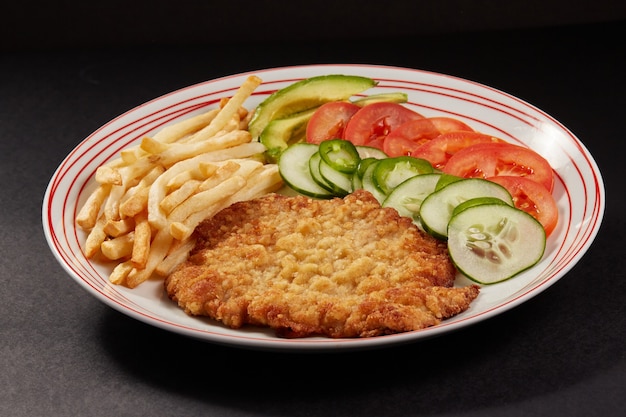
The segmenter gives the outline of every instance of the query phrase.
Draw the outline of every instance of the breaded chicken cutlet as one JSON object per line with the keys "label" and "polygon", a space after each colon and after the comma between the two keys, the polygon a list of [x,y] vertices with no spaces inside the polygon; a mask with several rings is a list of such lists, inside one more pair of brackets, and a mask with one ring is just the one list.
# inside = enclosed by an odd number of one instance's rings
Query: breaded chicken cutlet
{"label": "breaded chicken cutlet", "polygon": [[236,203],[204,222],[196,228],[197,243],[188,260],[167,277],[165,284],[167,293],[187,314],[210,317],[234,329],[247,324],[271,327],[281,337],[303,337],[319,335],[334,338],[368,337],[423,329],[466,310],[479,293],[477,285],[453,289],[455,270],[448,256],[446,244],[422,232],[407,218],[399,216],[393,208],[383,208],[369,192],[360,190],[342,199],[317,200],[302,196],[291,197],[272,194],[254,200]]}

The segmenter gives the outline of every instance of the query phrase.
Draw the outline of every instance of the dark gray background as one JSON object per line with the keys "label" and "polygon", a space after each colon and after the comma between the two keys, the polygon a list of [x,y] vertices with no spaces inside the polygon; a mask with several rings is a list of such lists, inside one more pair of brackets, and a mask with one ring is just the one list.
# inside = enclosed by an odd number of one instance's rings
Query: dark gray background
{"label": "dark gray background", "polygon": [[[626,27],[623,2],[449,1],[432,2],[224,2],[155,1],[90,3],[13,3],[0,6],[0,182],[2,189],[0,220],[0,416],[335,416],[623,416],[626,409],[626,298],[623,152],[626,66],[623,41]],[[605,181],[608,205],[599,235],[585,257],[564,278],[532,300],[493,319],[443,337],[389,349],[343,354],[292,354],[250,351],[223,347],[181,337],[144,324],[108,308],[85,292],[65,274],[48,249],[41,227],[41,204],[46,185],[59,163],[85,137],[112,118],[144,102],[181,87],[233,73],[278,66],[314,63],[366,63],[404,66],[455,75],[498,88],[532,103],[556,118],[581,139],[597,161]]]}

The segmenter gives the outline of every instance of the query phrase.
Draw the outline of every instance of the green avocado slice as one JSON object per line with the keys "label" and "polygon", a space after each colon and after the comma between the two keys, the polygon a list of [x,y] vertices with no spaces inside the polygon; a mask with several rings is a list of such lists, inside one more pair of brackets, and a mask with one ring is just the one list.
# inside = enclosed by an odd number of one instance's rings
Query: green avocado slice
{"label": "green avocado slice", "polygon": [[249,124],[248,128],[253,138],[259,138],[262,132],[272,120],[286,118],[297,113],[316,108],[325,103],[331,101],[346,100],[352,96],[375,86],[377,82],[370,78],[360,76],[333,74],[308,78],[297,82],[275,92],[265,99],[256,109]]}
{"label": "green avocado slice", "polygon": [[279,156],[289,145],[304,141],[306,137],[306,128],[309,120],[317,108],[307,110],[285,118],[277,119],[270,121],[261,133],[259,140],[267,148],[266,155],[268,161],[273,163],[277,161]]}

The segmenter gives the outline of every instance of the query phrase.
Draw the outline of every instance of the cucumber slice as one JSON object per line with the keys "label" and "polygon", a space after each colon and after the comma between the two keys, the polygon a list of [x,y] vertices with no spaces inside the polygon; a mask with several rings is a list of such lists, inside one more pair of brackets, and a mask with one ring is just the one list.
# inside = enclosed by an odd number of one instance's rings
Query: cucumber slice
{"label": "cucumber slice", "polygon": [[352,192],[352,174],[347,174],[337,170],[332,167],[322,158],[319,163],[319,173],[323,179],[331,188],[332,193],[342,197]]}
{"label": "cucumber slice", "polygon": [[427,232],[440,239],[447,239],[447,227],[455,207],[467,200],[480,197],[495,197],[505,202],[509,205],[513,206],[513,201],[509,192],[503,187],[498,184],[487,180],[476,178],[470,178],[452,182],[429,195],[423,202],[420,208],[420,213],[422,225]]}
{"label": "cucumber slice", "polygon": [[458,270],[470,279],[481,284],[492,284],[504,281],[535,265],[542,257],[545,250],[546,236],[542,225],[528,213],[506,204],[478,204],[461,211],[450,219],[447,230],[450,257]]}
{"label": "cucumber slice", "polygon": [[439,180],[438,184],[436,186],[435,191],[437,191],[449,184],[453,182],[455,182],[464,179],[463,177],[460,177],[449,174],[443,173]]}
{"label": "cucumber slice", "polygon": [[382,160],[373,159],[367,158],[361,162],[368,161],[368,164],[361,178],[362,188],[370,192],[377,199],[379,203],[383,202],[387,196],[378,188],[374,182],[373,177],[374,171],[376,167]]}
{"label": "cucumber slice", "polygon": [[361,159],[371,158],[380,159],[384,159],[389,157],[385,152],[378,148],[363,145],[359,145],[355,147]]}
{"label": "cucumber slice", "polygon": [[312,179],[322,187],[332,193],[333,189],[331,185],[324,179],[320,172],[320,164],[322,160],[319,150],[311,156],[309,160],[309,169],[311,173]]}
{"label": "cucumber slice", "polygon": [[452,217],[464,210],[471,207],[478,205],[487,204],[507,204],[506,202],[498,198],[494,197],[479,197],[477,198],[473,198],[461,203],[455,207],[452,213]]}
{"label": "cucumber slice", "polygon": [[334,197],[332,193],[318,184],[314,179],[309,168],[309,162],[311,158],[318,150],[318,146],[314,144],[304,143],[301,143],[290,146],[281,153],[278,163],[279,172],[285,183],[294,190],[304,195],[315,198],[326,199]]}
{"label": "cucumber slice", "polygon": [[382,206],[385,207],[391,207],[397,210],[400,215],[413,219],[414,223],[421,227],[420,216],[420,207],[425,198],[433,192],[441,176],[439,173],[432,173],[430,174],[423,174],[412,177],[398,185],[384,200]]}

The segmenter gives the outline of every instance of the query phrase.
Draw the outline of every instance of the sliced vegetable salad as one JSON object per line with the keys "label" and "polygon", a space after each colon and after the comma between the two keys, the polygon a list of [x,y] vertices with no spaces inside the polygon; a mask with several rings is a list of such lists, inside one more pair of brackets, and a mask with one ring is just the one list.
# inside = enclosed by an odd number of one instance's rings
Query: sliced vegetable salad
{"label": "sliced vegetable salad", "polygon": [[[277,162],[285,183],[295,191],[314,198],[342,197],[360,188],[370,191],[384,207],[391,207],[437,238],[447,240],[451,257],[457,268],[469,278],[482,284],[501,282],[536,264],[543,255],[546,239],[558,224],[558,210],[551,192],[554,184],[553,170],[544,158],[532,150],[474,130],[463,121],[444,116],[426,117],[405,105],[407,96],[401,93],[350,98],[377,84],[366,77],[332,75],[303,80],[273,94],[259,106],[251,122],[260,141],[266,145],[268,159]],[[272,108],[273,115],[266,114],[265,108]],[[342,85],[341,91],[332,90],[337,85]]]}

